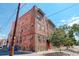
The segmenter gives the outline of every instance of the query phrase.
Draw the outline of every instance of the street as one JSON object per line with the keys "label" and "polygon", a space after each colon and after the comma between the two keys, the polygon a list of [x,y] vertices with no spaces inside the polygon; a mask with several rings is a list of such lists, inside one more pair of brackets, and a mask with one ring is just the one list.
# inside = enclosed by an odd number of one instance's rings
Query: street
{"label": "street", "polygon": [[[79,56],[79,53],[75,53],[70,51],[64,50],[66,51],[61,51],[61,54],[60,51],[47,50],[49,51],[45,51],[35,52],[23,51],[16,51],[14,52],[14,56]],[[0,56],[9,56],[9,51],[8,50],[4,51],[0,50]]]}
{"label": "street", "polygon": [[[9,50],[7,48],[4,52],[1,48],[0,51],[0,56],[9,56]],[[16,55],[27,54],[31,53],[33,52],[25,51],[26,52],[20,51],[14,51],[14,55]]]}

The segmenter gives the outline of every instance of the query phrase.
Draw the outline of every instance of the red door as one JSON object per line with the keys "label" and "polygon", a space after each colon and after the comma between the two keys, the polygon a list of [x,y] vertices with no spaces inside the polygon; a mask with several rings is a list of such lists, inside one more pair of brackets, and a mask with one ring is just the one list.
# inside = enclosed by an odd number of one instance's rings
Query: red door
{"label": "red door", "polygon": [[51,45],[49,40],[47,40],[47,49],[51,49]]}

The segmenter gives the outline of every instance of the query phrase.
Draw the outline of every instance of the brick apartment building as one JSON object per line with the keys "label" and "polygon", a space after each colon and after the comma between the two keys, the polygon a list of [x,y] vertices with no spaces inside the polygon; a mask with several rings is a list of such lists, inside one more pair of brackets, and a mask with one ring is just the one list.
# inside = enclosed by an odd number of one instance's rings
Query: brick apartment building
{"label": "brick apartment building", "polygon": [[[18,49],[24,50],[22,51],[26,50],[25,51],[27,50],[31,51],[35,51],[35,52],[49,49],[51,46],[51,42],[50,44],[49,38],[52,32],[54,31],[55,27],[53,23],[48,19],[47,18],[44,13],[41,9],[36,7],[37,6],[33,6],[33,8],[27,12],[22,16],[18,19],[16,31],[15,38],[15,46],[21,47]],[[8,39],[9,43],[8,44],[10,45],[12,35],[14,24],[15,23],[13,23],[10,34],[9,35]]]}

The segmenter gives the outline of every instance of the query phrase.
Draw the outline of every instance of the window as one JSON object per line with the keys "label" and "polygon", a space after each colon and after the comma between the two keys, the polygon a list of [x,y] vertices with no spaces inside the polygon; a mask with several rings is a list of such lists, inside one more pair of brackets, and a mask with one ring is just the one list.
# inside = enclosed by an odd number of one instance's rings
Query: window
{"label": "window", "polygon": [[44,42],[45,42],[44,38],[43,41]]}
{"label": "window", "polygon": [[42,31],[46,31],[45,30],[44,26],[41,27]]}
{"label": "window", "polygon": [[30,40],[33,39],[33,35],[30,35]]}
{"label": "window", "polygon": [[20,39],[22,39],[22,35],[20,35]]}
{"label": "window", "polygon": [[41,26],[38,22],[37,27],[40,31],[41,30]]}
{"label": "window", "polygon": [[25,47],[23,47],[23,52],[25,49]]}
{"label": "window", "polygon": [[38,33],[38,41],[41,42],[41,37]]}
{"label": "window", "polygon": [[23,31],[23,29],[21,29],[21,34]]}
{"label": "window", "polygon": [[38,35],[38,39],[40,39],[40,35]]}
{"label": "window", "polygon": [[37,14],[36,19],[41,20],[41,16],[39,14],[38,16]]}
{"label": "window", "polygon": [[42,42],[40,41],[42,40],[38,39],[39,42]]}
{"label": "window", "polygon": [[31,28],[32,27],[35,25],[31,24]]}
{"label": "window", "polygon": [[43,41],[45,38],[45,36],[43,36]]}
{"label": "window", "polygon": [[19,43],[22,43],[22,40],[20,39]]}
{"label": "window", "polygon": [[43,11],[40,9],[38,9],[38,11],[43,17],[45,15]]}

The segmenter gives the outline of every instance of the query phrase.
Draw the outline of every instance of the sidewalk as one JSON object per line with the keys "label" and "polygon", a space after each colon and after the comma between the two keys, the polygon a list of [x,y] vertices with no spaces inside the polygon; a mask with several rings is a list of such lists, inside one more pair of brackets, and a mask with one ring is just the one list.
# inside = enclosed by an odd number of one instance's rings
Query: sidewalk
{"label": "sidewalk", "polygon": [[[49,50],[48,51],[44,51],[36,52],[30,54],[26,54],[16,55],[13,56],[44,56],[46,54],[52,53],[59,52],[59,51]],[[66,51],[60,51],[63,52],[67,54],[71,54],[66,52],[64,52]],[[51,56],[53,56],[52,54]]]}
{"label": "sidewalk", "polygon": [[[28,54],[15,55],[13,56],[44,56],[44,54],[52,53],[59,52],[60,52],[58,49],[53,50],[43,51],[41,51]],[[65,51],[63,47],[63,50],[61,52],[66,53],[64,54],[69,54],[71,56],[79,56],[79,53],[76,53],[66,50]],[[52,54],[51,56],[53,56]]]}
{"label": "sidewalk", "polygon": [[36,52],[28,54],[27,54],[15,55],[13,56],[43,56],[43,54],[51,53],[56,52],[58,51],[47,50],[49,51],[44,51]]}
{"label": "sidewalk", "polygon": [[70,51],[62,51],[65,53],[69,54],[71,56],[79,56],[79,54],[78,53],[74,53]]}

